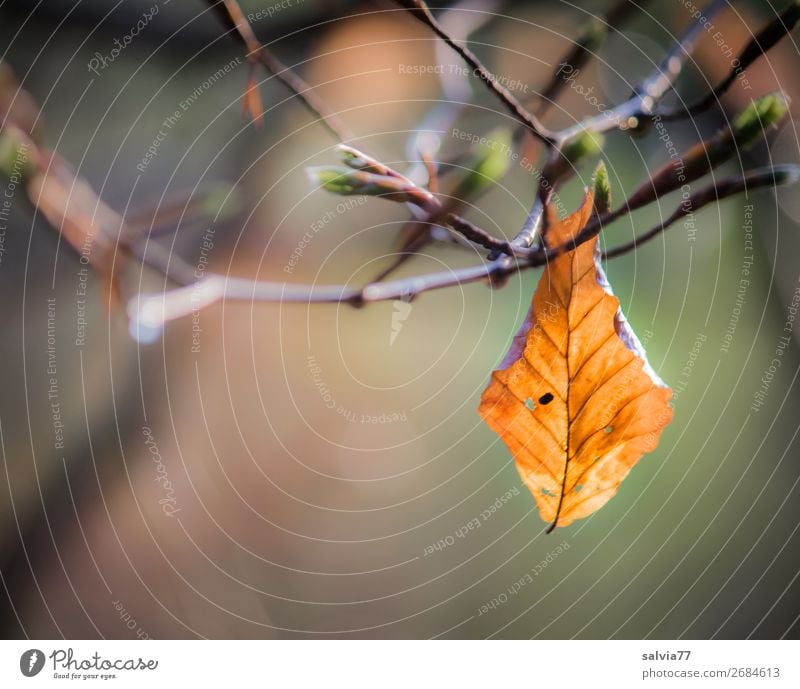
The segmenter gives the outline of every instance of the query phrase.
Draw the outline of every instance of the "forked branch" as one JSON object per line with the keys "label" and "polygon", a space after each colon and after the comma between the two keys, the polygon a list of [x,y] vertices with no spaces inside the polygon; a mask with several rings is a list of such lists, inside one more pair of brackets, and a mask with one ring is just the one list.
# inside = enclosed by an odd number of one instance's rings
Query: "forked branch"
{"label": "forked branch", "polygon": [[[559,132],[550,131],[503,86],[498,78],[466,47],[445,30],[423,0],[397,0],[463,58],[473,72],[516,119],[544,144],[547,155],[531,211],[513,241],[499,238],[468,221],[441,202],[435,188],[423,189],[405,176],[356,149],[343,147],[346,167],[318,182],[332,192],[374,195],[421,208],[428,222],[435,223],[464,238],[477,250],[489,250],[488,258],[473,266],[395,280],[375,281],[358,288],[345,285],[305,285],[234,278],[211,273],[196,281],[192,268],[155,242],[126,229],[126,220],[107,207],[107,227],[122,228],[115,245],[180,286],[159,295],[138,297],[130,302],[129,311],[137,333],[144,339],[158,334],[164,323],[223,299],[253,302],[346,303],[358,306],[375,301],[413,298],[426,291],[482,281],[499,287],[506,277],[522,270],[542,266],[558,255],[595,236],[607,224],[675,190],[676,173],[666,165],[617,209],[596,215],[570,245],[547,249],[535,240],[542,231],[551,197],[586,157],[600,151],[600,134],[616,129],[633,130],[640,118],[671,117],[656,107],[673,85],[702,32],[702,25],[694,23],[670,51],[658,69],[635,88],[631,97],[605,114],[589,117]],[[335,112],[318,97],[310,86],[261,44],[236,0],[205,0],[245,47],[252,68],[244,99],[253,118],[260,119],[257,84],[252,71],[258,63],[288,86],[339,141],[353,136]],[[732,127],[685,153],[684,183],[698,179],[758,137],[787,111],[783,96],[772,96],[773,101],[756,101],[748,118],[734,120]],[[661,224],[625,244],[606,250],[608,259],[630,253],[691,212],[726,197],[760,187],[798,182],[800,170],[797,166],[779,166],[773,169],[755,170],[705,188],[691,195]],[[740,54],[742,69],[776,44],[800,19],[800,2],[793,0],[792,5],[760,32]],[[60,162],[54,170],[40,166],[33,176],[33,186],[57,180],[47,188],[53,194],[69,183],[83,190],[87,200],[101,204],[88,185]],[[77,252],[76,238],[86,218],[68,205],[44,211],[49,197],[28,192],[31,199],[59,229],[76,230],[67,239]],[[736,77],[731,74],[700,102],[675,116],[687,116],[711,106]],[[599,41],[587,34],[572,53],[573,60],[585,61]],[[58,162],[57,156],[28,142],[34,160]],[[553,79],[545,89],[541,113],[560,88]],[[715,0],[702,12],[709,18],[728,5],[725,0]],[[24,136],[9,118],[0,133],[4,137]],[[622,1],[614,8],[615,17],[629,11]],[[99,237],[106,245],[113,240],[103,227]],[[429,171],[437,168],[430,159],[423,158]],[[80,231],[92,233],[91,224]]]}

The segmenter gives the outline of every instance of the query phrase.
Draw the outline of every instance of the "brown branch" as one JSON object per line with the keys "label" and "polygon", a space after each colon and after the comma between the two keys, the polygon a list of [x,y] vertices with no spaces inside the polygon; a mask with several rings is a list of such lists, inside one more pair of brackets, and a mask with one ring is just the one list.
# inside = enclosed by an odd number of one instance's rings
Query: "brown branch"
{"label": "brown branch", "polygon": [[[630,99],[607,111],[588,118],[558,133],[558,139],[562,144],[585,131],[603,133],[619,128],[635,131],[640,119],[653,117],[655,107],[663,98],[673,85],[695,45],[704,32],[703,24],[695,22],[687,29],[679,40],[662,61],[657,69],[637,85]],[[723,9],[728,6],[727,0],[714,0],[703,11],[703,15],[710,19]]]}
{"label": "brown branch", "polygon": [[[639,96],[642,107],[642,114],[650,114],[653,108],[674,84],[699,39],[706,33],[705,23],[693,19],[691,24],[678,41],[662,60],[658,69],[651,75],[645,79],[635,88],[634,93]],[[729,5],[729,0],[713,0],[703,11],[703,16],[710,20]]]}
{"label": "brown branch", "polygon": [[[247,59],[252,63],[259,63],[297,95],[308,110],[315,115],[334,137],[340,141],[353,139],[352,133],[333,110],[321,99],[317,95],[309,84],[282,62],[258,40],[246,16],[242,11],[237,0],[206,0],[220,18],[236,35],[247,50]],[[248,84],[248,92],[255,86]]]}
{"label": "brown branch", "polygon": [[[695,23],[688,28],[674,48],[669,52],[657,69],[637,86],[631,98],[609,111],[586,119],[559,132],[550,132],[509,93],[497,83],[496,79],[466,47],[460,45],[439,24],[423,0],[396,0],[399,4],[410,11],[463,57],[475,72],[501,99],[516,117],[543,141],[547,144],[549,151],[548,158],[533,205],[521,229],[511,244],[516,248],[525,248],[533,245],[544,220],[544,210],[556,184],[561,182],[575,170],[572,164],[563,165],[561,159],[565,147],[586,131],[598,134],[636,122],[640,117],[652,115],[653,109],[673,84],[703,31],[703,24]],[[703,12],[709,19],[727,6],[726,0],[714,0]],[[490,259],[508,263],[508,258],[499,258],[500,251],[494,251]],[[557,180],[551,172],[557,168],[559,172]],[[619,5],[614,11],[622,11]]]}
{"label": "brown branch", "polygon": [[[742,175],[731,177],[703,188],[686,199],[666,220],[629,242],[605,251],[603,255],[606,259],[620,256],[635,250],[640,246],[656,237],[681,218],[692,215],[703,207],[742,192],[749,192],[761,188],[797,183],[800,179],[800,165],[777,165],[777,166],[752,170]],[[603,224],[601,220],[588,229],[589,233],[593,232],[598,233]]]}
{"label": "brown branch", "polygon": [[482,281],[542,263],[531,262],[509,266],[496,261],[482,265],[385,282],[373,282],[360,289],[350,288],[344,285],[304,285],[233,278],[213,273],[198,281],[161,294],[137,298],[129,306],[129,314],[137,329],[148,333],[159,332],[167,322],[186,316],[195,311],[221,301],[321,304],[326,303],[348,303],[358,306],[374,302],[399,299],[411,299],[427,291]]}
{"label": "brown branch", "polygon": [[[603,223],[601,219],[586,226],[574,239],[556,248],[547,250],[522,249],[506,242],[502,248],[521,254],[518,261],[505,257],[481,265],[384,282],[373,282],[359,290],[340,285],[307,286],[284,283],[254,281],[212,274],[200,281],[163,294],[144,298],[136,303],[134,319],[147,328],[161,328],[165,322],[187,315],[197,309],[222,300],[307,303],[350,303],[358,306],[374,302],[399,299],[410,300],[427,291],[489,280],[494,281],[525,269],[540,267],[598,235]],[[748,192],[763,187],[800,182],[800,165],[784,165],[755,170],[740,176],[732,177],[698,191],[682,204],[664,222],[630,242],[604,252],[604,258],[612,258],[635,250],[642,244],[657,236],[682,217],[689,216],[707,205],[744,191]],[[474,241],[494,243],[494,248],[501,248],[500,243],[456,215],[448,219],[452,227]]]}
{"label": "brown branch", "polygon": [[[651,0],[640,0],[638,5],[630,0],[619,0],[609,11],[604,19],[592,16],[590,20],[590,26],[565,54],[557,64],[560,66],[566,64],[571,66],[574,71],[579,71],[585,66],[604,42],[610,28],[616,29],[626,21],[634,10],[639,10]],[[552,75],[550,80],[541,92],[535,97],[539,104],[536,113],[540,118],[548,111],[564,88],[567,82],[557,69]]]}
{"label": "brown branch", "polygon": [[[561,160],[565,146],[586,132],[601,134],[617,128],[634,130],[640,118],[652,116],[655,105],[661,100],[677,78],[684,63],[702,34],[703,24],[695,23],[686,30],[680,40],[664,59],[658,68],[635,88],[631,98],[608,111],[587,118],[570,127],[553,134],[556,141],[554,146],[550,148],[548,158],[537,193],[530,211],[520,231],[514,241],[515,246],[529,247],[533,245],[545,219],[544,209],[557,184],[562,183],[574,172],[574,165]],[[727,6],[726,0],[714,0],[704,11],[704,15],[710,18]],[[552,178],[548,171],[560,169],[559,178]]]}
{"label": "brown branch", "polygon": [[473,72],[498,98],[513,116],[524,125],[549,148],[556,144],[556,137],[506,89],[470,49],[456,41],[436,19],[431,12],[424,0],[397,0],[398,4],[406,9],[427,26],[459,55],[471,68]]}
{"label": "brown branch", "polygon": [[499,239],[461,217],[455,214],[451,213],[445,217],[444,222],[447,226],[459,233],[470,241],[492,251],[512,256],[516,255],[517,249],[511,242]]}
{"label": "brown branch", "polygon": [[707,110],[715,104],[734,82],[750,65],[767,52],[792,31],[800,20],[800,3],[793,0],[784,12],[773,20],[756,35],[750,41],[738,56],[736,66],[731,69],[726,78],[704,97],[692,105],[661,113],[661,117],[665,120],[674,120],[694,116]]}
{"label": "brown branch", "polygon": [[[341,285],[307,285],[234,278],[210,272],[197,281],[191,266],[162,246],[126,230],[125,221],[109,208],[106,226],[120,229],[119,246],[182,287],[159,295],[138,298],[131,305],[131,315],[139,325],[157,329],[168,321],[220,300],[309,303],[348,303],[358,306],[375,301],[413,298],[426,291],[483,281],[498,285],[504,277],[525,269],[541,266],[597,235],[612,213],[595,218],[573,240],[562,246],[546,250],[531,245],[553,189],[552,184],[547,193],[539,193],[524,226],[513,241],[499,239],[448,210],[441,214],[440,222],[470,241],[500,255],[479,265],[384,282],[372,282],[359,289]],[[800,181],[800,166],[779,166],[773,169],[757,170],[706,188],[694,194],[663,223],[630,242],[606,251],[607,258],[624,254],[656,236],[677,220],[727,196],[765,186]],[[669,87],[680,69],[672,62],[668,74],[651,76],[629,100],[615,108],[615,117],[619,118],[648,109]],[[235,0],[208,1],[230,21],[251,55],[256,55],[262,64],[268,52],[258,42]],[[28,193],[36,206],[61,228],[78,228],[86,223],[82,212],[75,213],[70,205],[56,205],[48,215],[43,204],[52,203],[47,195],[32,193]],[[549,133],[550,160],[561,154],[565,143],[582,130],[605,131],[593,117],[557,134]],[[330,118],[316,109],[306,84],[278,62],[283,79],[334,132]],[[443,32],[425,4],[416,1],[401,3],[430,25],[446,42],[465,56],[472,55]],[[84,201],[99,200],[84,181],[72,175],[66,165],[59,165],[57,171],[63,178],[52,177],[59,185],[72,181],[84,190]],[[472,56],[481,78],[496,91],[499,86],[493,76]],[[380,164],[370,158],[356,156],[349,164],[371,169]],[[697,38],[697,31],[690,30],[679,47],[686,55]],[[41,160],[55,155],[32,146],[32,155]],[[36,186],[39,190],[47,181],[47,170],[40,170]],[[78,237],[66,234],[67,241],[79,252]],[[706,12],[707,16],[721,7],[718,0]],[[103,240],[111,238],[103,232],[97,239]],[[2,130],[5,134],[12,126],[11,122]],[[399,181],[393,174],[388,179]]]}

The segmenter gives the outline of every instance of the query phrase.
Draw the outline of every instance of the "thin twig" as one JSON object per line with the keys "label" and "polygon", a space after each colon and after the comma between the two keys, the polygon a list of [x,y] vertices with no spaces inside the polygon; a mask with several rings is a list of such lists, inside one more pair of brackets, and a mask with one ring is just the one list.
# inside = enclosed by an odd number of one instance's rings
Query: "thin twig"
{"label": "thin twig", "polygon": [[[487,280],[496,285],[505,277],[525,269],[541,266],[596,236],[611,214],[606,214],[589,222],[576,237],[560,247],[548,250],[531,245],[544,217],[550,194],[555,193],[552,182],[545,192],[540,191],[525,224],[513,241],[498,239],[451,212],[444,213],[437,220],[470,241],[500,255],[479,265],[384,282],[373,282],[359,289],[341,285],[304,285],[237,278],[211,273],[197,281],[191,266],[158,244],[124,231],[124,221],[119,218],[120,245],[142,261],[182,287],[156,296],[140,297],[132,303],[134,321],[151,328],[223,299],[270,302],[321,303],[348,303],[358,306],[375,301],[412,298],[426,291]],[[705,188],[690,197],[663,223],[630,242],[606,251],[607,258],[623,255],[656,236],[679,218],[694,212],[708,204],[739,192],[766,186],[800,181],[800,166],[778,166],[774,168],[756,170]],[[667,59],[666,73],[650,76],[630,99],[615,108],[615,118],[648,110],[668,90],[681,68]],[[234,0],[208,1],[219,11],[224,11],[252,55],[269,55],[256,39]],[[561,152],[564,142],[580,130],[604,131],[592,117],[548,139],[551,159]],[[472,55],[445,34],[423,2],[401,2],[420,16],[450,45],[467,57]],[[331,129],[331,120],[315,108],[304,81],[291,77],[283,79]],[[685,58],[699,35],[696,26],[687,32],[679,47]],[[482,79],[496,90],[499,86],[493,76],[483,68]],[[726,3],[717,0],[705,12],[709,17]],[[88,199],[91,195],[89,185],[76,177],[74,182],[81,184]],[[278,70],[286,76],[292,73],[281,64]],[[681,55],[672,50],[672,60],[681,60]],[[74,223],[82,218],[70,216],[67,220]],[[35,147],[30,152],[38,157]],[[72,212],[66,206],[63,213]]]}
{"label": "thin twig", "polygon": [[[690,216],[705,206],[722,200],[738,193],[754,191],[756,189],[800,182],[800,165],[778,165],[770,168],[761,168],[749,171],[743,175],[727,178],[715,184],[709,185],[691,195],[665,220],[648,231],[635,237],[632,241],[615,247],[604,252],[603,256],[607,259],[617,257],[632,251],[660,234],[682,217]],[[595,231],[593,227],[588,227],[589,232]]]}
{"label": "thin twig", "polygon": [[487,249],[511,256],[515,255],[517,249],[510,241],[499,239],[461,217],[451,213],[445,217],[445,224],[465,237],[466,239]]}
{"label": "thin twig", "polygon": [[[522,228],[512,242],[498,239],[459,217],[452,214],[442,222],[469,240],[492,250],[490,260],[482,265],[385,282],[373,282],[358,290],[350,290],[341,285],[323,286],[287,286],[282,283],[250,283],[250,292],[245,284],[236,282],[218,293],[219,298],[272,300],[279,294],[280,299],[313,303],[334,301],[360,304],[388,299],[411,298],[429,290],[487,280],[498,281],[523,269],[545,265],[548,261],[597,235],[602,227],[603,218],[588,224],[573,243],[549,251],[531,245],[544,219],[547,202],[554,189],[553,181],[544,179],[531,210]],[[558,133],[549,132],[506,91],[472,53],[448,34],[440,25],[422,0],[398,0],[399,4],[411,11],[464,59],[522,123],[526,125],[550,147],[550,161],[554,160],[565,143],[583,131],[603,132],[627,122],[630,118],[652,113],[652,109],[673,84],[701,33],[702,25],[697,24],[690,27],[656,72],[642,82],[630,99],[602,116],[587,119]],[[715,0],[703,13],[710,18],[726,6],[725,0]],[[635,248],[634,243],[612,250],[615,257]],[[682,215],[679,209],[674,215],[676,219]],[[699,197],[694,200],[699,204],[703,199]],[[644,241],[650,238],[648,232]]]}
{"label": "thin twig", "polygon": [[[690,26],[654,72],[647,77],[635,88],[631,98],[612,109],[588,118],[558,133],[558,138],[562,143],[585,131],[604,133],[620,127],[634,131],[642,117],[652,117],[656,106],[673,85],[695,45],[704,32],[704,24],[697,22]],[[715,0],[702,11],[709,20],[728,5],[727,0]]]}
{"label": "thin twig", "polygon": [[[634,10],[639,10],[651,0],[640,0],[638,5],[630,0],[618,0],[617,4],[611,8],[604,19],[595,16],[590,19],[590,26],[558,62],[558,66],[565,65],[570,65],[574,72],[582,69],[596,53],[606,38],[610,27],[619,31],[619,26],[625,22]],[[536,113],[538,117],[542,117],[551,107],[567,84],[560,71],[556,70],[547,84],[536,98],[539,104]]]}
{"label": "thin twig", "polygon": [[[526,269],[543,266],[597,236],[603,225],[603,219],[590,223],[573,239],[554,249],[523,249],[508,242],[500,242],[457,216],[450,216],[447,224],[472,241],[519,255],[514,259],[508,256],[479,265],[385,282],[373,282],[360,289],[349,288],[344,285],[295,285],[287,283],[255,281],[212,274],[202,280],[162,294],[143,298],[135,302],[136,309],[132,316],[139,325],[151,329],[163,327],[164,323],[187,315],[193,311],[223,300],[230,300],[287,303],[348,303],[358,306],[374,302],[399,299],[411,300],[426,291],[490,280],[494,281]],[[609,259],[632,252],[664,231],[682,217],[692,215],[705,206],[741,192],[800,181],[800,165],[785,165],[754,170],[740,176],[735,176],[701,189],[684,202],[662,223],[631,241],[603,252],[604,258]]]}
{"label": "thin twig", "polygon": [[[703,24],[697,23],[688,28],[675,46],[668,54],[657,69],[637,86],[628,100],[607,111],[585,119],[572,126],[553,134],[557,144],[551,148],[532,207],[520,231],[514,241],[515,246],[532,246],[545,220],[544,211],[549,196],[554,192],[556,185],[565,181],[575,170],[571,165],[562,166],[559,179],[553,179],[547,174],[549,168],[555,168],[567,143],[585,132],[601,134],[616,128],[634,129],[637,125],[639,118],[652,115],[653,109],[673,84],[695,44],[702,34]],[[714,0],[704,11],[704,16],[710,18],[727,6],[726,0]]]}
{"label": "thin twig", "polygon": [[548,147],[554,146],[556,141],[555,136],[507,90],[470,49],[456,41],[434,17],[424,0],[397,0],[398,4],[408,10],[418,19],[429,27],[433,32],[453,49],[471,67],[473,72],[500,100],[514,117],[527,127],[530,131]]}
{"label": "thin twig", "polygon": [[[635,89],[635,94],[640,97],[644,113],[652,111],[652,107],[659,101],[674,84],[699,39],[706,33],[706,22],[693,21],[693,23],[685,32],[663,59],[658,69],[651,75],[642,81]],[[703,10],[703,16],[709,21],[730,4],[728,0],[713,0],[709,6]]]}
{"label": "thin twig", "polygon": [[698,101],[691,105],[660,113],[663,120],[674,120],[694,116],[707,110],[714,105],[735,81],[750,65],[767,52],[792,31],[800,20],[800,3],[793,0],[789,7],[780,15],[774,19],[754,37],[750,41],[738,56],[727,76],[711,91]]}
{"label": "thin twig", "polygon": [[249,60],[256,60],[297,95],[308,110],[315,115],[334,137],[340,141],[353,139],[353,134],[327,104],[317,96],[312,87],[282,62],[258,40],[246,16],[242,11],[236,0],[206,0],[225,24],[234,31],[247,50]]}

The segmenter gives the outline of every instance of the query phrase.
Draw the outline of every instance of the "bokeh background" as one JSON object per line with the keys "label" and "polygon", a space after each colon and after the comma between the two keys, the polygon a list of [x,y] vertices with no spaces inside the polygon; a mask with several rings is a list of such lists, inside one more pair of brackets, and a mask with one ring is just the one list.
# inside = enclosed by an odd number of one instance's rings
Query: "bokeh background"
{"label": "bokeh background", "polygon": [[[527,311],[538,270],[511,279],[502,291],[475,284],[429,293],[415,301],[392,342],[394,303],[353,307],[228,303],[175,322],[151,345],[131,338],[124,307],[107,312],[100,279],[90,277],[85,344],[76,345],[80,262],[21,192],[15,196],[0,259],[2,301],[0,422],[3,468],[0,495],[0,627],[5,637],[300,638],[316,637],[755,638],[797,637],[800,630],[800,525],[797,327],[759,411],[750,409],[779,342],[798,281],[798,190],[760,191],[699,212],[694,238],[680,223],[662,237],[607,266],[611,281],[660,375],[675,388],[675,416],[656,451],[642,459],[607,506],[591,517],[548,536],[504,444],[478,419],[478,397]],[[274,280],[360,284],[390,262],[406,210],[379,200],[341,206],[342,199],[311,188],[304,167],[335,162],[334,142],[282,85],[262,75],[265,122],[257,129],[240,111],[247,74],[241,48],[200,1],[0,2],[0,54],[43,113],[34,128],[40,143],[61,153],[115,210],[153,215],[169,198],[212,188],[224,209],[215,222],[176,222],[159,240],[195,265],[206,253],[215,272]],[[440,76],[411,74],[402,66],[459,65],[423,27],[388,4],[295,0],[253,24],[261,40],[312,83],[356,134],[355,144],[404,170],[410,167],[407,140],[445,96]],[[535,97],[567,49],[605,2],[476,2],[449,15],[461,29],[481,15],[470,45],[525,98]],[[579,78],[608,104],[623,100],[692,19],[684,2],[651,2],[615,31]],[[735,85],[712,112],[668,126],[681,149],[719,129],[753,97],[781,87],[798,101],[798,48],[791,36],[746,72],[751,91]],[[669,157],[653,131],[609,136],[604,153],[617,201]],[[524,218],[536,185],[529,171],[516,166],[467,213],[483,226],[512,238]],[[479,134],[514,123],[492,98],[473,82],[465,87],[471,100],[441,137],[443,158],[457,157],[469,147],[451,135],[452,126]],[[717,32],[736,51],[783,6],[765,1],[738,2],[714,20]],[[717,174],[772,162],[800,162],[796,125],[791,117]],[[678,88],[687,101],[724,76],[730,62],[711,35],[704,37]],[[456,246],[432,245],[399,275],[473,264],[480,257]],[[606,243],[628,239],[677,206],[674,195],[605,230]],[[142,171],[136,169],[169,114],[218,70],[234,61],[229,74],[201,91]],[[580,94],[567,90],[547,119],[556,128],[597,112]],[[92,56],[106,55],[156,3],[155,18],[96,75],[87,69]],[[164,278],[132,265],[122,282],[125,296],[163,290]],[[64,447],[57,447],[49,389],[54,355]],[[745,294],[738,292],[747,255],[746,204],[752,204],[753,265]],[[591,161],[561,194],[567,208],[576,204],[595,164]],[[288,261],[306,233],[321,224],[290,273]],[[246,12],[280,5],[267,0],[246,0]],[[17,92],[5,84],[3,113]],[[723,337],[737,316],[728,351]]]}

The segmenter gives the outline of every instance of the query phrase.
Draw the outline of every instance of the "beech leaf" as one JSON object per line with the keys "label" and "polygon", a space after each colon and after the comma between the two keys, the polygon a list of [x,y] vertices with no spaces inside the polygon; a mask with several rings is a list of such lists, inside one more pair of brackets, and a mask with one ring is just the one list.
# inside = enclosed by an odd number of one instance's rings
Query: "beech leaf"
{"label": "beech leaf", "polygon": [[[661,431],[672,419],[671,391],[648,364],[644,349],[623,315],[601,267],[596,237],[552,259],[542,274],[529,313],[510,350],[483,393],[478,411],[491,429],[501,437],[511,451],[522,480],[533,494],[542,518],[551,524],[548,530],[567,525],[600,509],[614,494],[639,458],[656,448]],[[553,250],[573,240],[591,217],[594,206],[593,194],[588,192],[580,209],[563,220],[552,219],[546,234],[546,245]]]}

